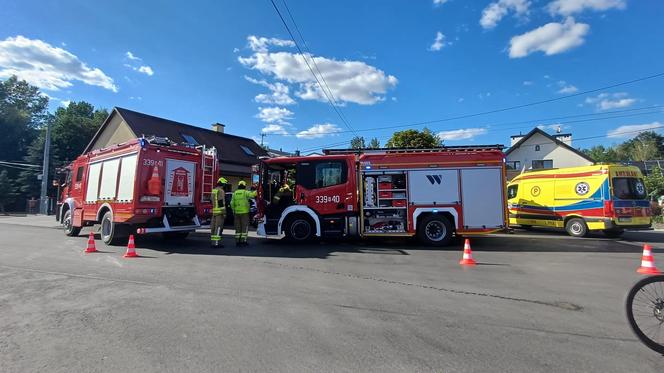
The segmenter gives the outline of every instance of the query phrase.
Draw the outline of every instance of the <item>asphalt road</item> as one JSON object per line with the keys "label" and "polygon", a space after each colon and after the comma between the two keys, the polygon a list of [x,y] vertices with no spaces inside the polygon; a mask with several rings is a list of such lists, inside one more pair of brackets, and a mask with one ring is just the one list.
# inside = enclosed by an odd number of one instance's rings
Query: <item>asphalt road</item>
{"label": "asphalt road", "polygon": [[83,254],[87,237],[68,238],[58,229],[6,223],[0,218],[0,372],[91,372],[336,371],[388,372],[465,371],[537,372],[541,371],[664,372],[664,359],[640,344],[627,327],[622,301],[630,285],[636,281],[642,241],[656,242],[655,259],[664,267],[664,233],[630,233],[621,241],[600,238],[578,239],[539,231],[472,239],[475,259],[481,264],[474,268],[460,267],[461,243],[445,250],[427,250],[405,241],[337,242],[292,246],[281,241],[251,239],[249,248],[209,249],[202,233],[181,243],[150,239],[137,240],[140,259],[123,259],[124,247],[108,248],[97,242],[100,253]]}

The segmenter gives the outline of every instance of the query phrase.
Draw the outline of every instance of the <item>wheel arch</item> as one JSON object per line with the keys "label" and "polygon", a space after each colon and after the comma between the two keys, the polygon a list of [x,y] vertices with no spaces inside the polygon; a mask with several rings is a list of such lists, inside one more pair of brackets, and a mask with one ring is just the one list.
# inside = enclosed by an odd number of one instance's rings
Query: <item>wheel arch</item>
{"label": "wheel arch", "polygon": [[295,205],[287,207],[282,213],[277,227],[277,232],[279,233],[283,232],[283,224],[286,219],[294,214],[305,214],[313,220],[315,225],[316,231],[316,236],[321,238],[321,225],[320,220],[317,214],[312,209],[307,206],[303,205]]}
{"label": "wheel arch", "polygon": [[416,208],[413,213],[413,227],[416,231],[418,227],[418,222],[428,216],[434,215],[438,215],[446,217],[452,226],[452,227],[455,232],[458,228],[458,214],[455,208],[449,207],[433,208],[435,207],[429,207],[425,208]]}
{"label": "wheel arch", "polygon": [[99,209],[96,215],[96,221],[99,222],[100,222],[105,213],[109,211],[113,214],[113,210],[110,204],[108,203],[104,203]]}

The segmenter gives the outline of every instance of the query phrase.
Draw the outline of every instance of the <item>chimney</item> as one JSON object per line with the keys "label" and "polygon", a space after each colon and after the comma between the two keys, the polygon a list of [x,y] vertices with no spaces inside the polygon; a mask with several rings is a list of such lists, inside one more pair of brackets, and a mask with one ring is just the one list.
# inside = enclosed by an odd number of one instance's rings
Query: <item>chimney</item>
{"label": "chimney", "polygon": [[224,131],[225,125],[220,123],[213,123],[211,126],[212,130],[216,132],[223,133],[224,133]]}

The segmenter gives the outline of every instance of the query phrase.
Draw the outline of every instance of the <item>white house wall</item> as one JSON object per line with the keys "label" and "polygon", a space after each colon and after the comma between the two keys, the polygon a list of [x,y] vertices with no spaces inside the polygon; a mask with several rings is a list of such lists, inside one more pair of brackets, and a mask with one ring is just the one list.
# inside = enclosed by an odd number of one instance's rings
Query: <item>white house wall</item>
{"label": "white house wall", "polygon": [[[593,163],[575,153],[568,149],[558,145],[551,140],[538,133],[535,133],[514,150],[506,157],[508,162],[520,161],[522,168],[531,169],[533,160],[552,160],[554,168],[572,167],[592,165]],[[540,151],[535,151],[535,145],[540,145]]]}

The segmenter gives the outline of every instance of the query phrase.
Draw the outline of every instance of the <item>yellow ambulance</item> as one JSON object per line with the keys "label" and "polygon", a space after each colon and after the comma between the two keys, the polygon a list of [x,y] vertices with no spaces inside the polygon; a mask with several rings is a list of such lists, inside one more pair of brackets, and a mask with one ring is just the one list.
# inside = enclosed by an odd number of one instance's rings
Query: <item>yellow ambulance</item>
{"label": "yellow ambulance", "polygon": [[642,175],[638,167],[617,165],[597,165],[580,167],[529,171],[516,176],[507,186],[510,225],[519,225],[525,228],[533,226],[564,228],[570,236],[581,237],[586,236],[589,231],[602,231],[609,237],[618,237],[627,229],[649,229],[651,225],[651,211]]}

